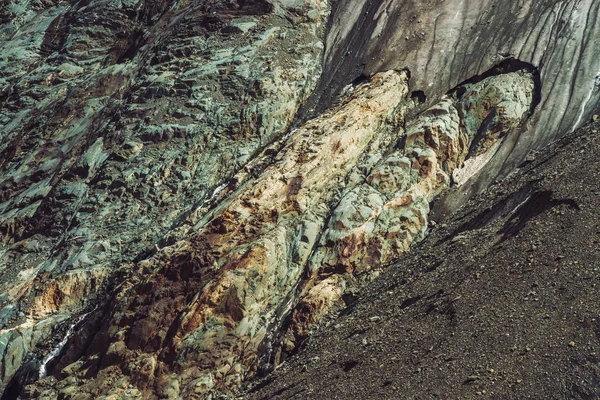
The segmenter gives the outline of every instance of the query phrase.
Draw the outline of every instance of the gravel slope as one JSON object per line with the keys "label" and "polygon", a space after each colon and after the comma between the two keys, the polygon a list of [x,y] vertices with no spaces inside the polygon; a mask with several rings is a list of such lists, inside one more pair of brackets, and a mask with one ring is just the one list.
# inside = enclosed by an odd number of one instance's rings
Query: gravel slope
{"label": "gravel slope", "polygon": [[528,157],[528,161],[509,177],[465,205],[442,223],[435,225],[427,239],[360,291],[360,296],[346,295],[344,303],[326,319],[298,356],[291,358],[272,374],[250,387],[245,397],[251,399],[421,399],[425,398],[590,399],[600,397],[600,303],[597,286],[600,282],[600,167],[596,152],[600,144],[600,123],[592,123]]}

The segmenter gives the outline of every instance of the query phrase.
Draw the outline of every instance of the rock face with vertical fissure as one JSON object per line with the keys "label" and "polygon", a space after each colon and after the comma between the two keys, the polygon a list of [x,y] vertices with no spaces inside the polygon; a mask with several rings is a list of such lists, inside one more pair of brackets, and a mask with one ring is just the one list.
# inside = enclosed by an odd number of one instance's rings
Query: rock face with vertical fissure
{"label": "rock face with vertical fissure", "polygon": [[[482,189],[533,150],[588,120],[597,106],[596,81],[587,75],[600,65],[592,47],[598,4],[550,2],[544,6],[514,2],[498,11],[484,0],[465,9],[458,1],[414,3],[402,0],[383,3],[338,2],[334,7],[323,1],[38,1],[12,0],[0,9],[0,374],[0,389],[7,398],[71,397],[196,398],[233,393],[257,374],[265,373],[299,350],[314,326],[337,303],[427,235],[432,201],[444,193],[443,201],[437,203],[436,218],[455,209],[469,193]],[[584,43],[569,57],[573,39]]]}

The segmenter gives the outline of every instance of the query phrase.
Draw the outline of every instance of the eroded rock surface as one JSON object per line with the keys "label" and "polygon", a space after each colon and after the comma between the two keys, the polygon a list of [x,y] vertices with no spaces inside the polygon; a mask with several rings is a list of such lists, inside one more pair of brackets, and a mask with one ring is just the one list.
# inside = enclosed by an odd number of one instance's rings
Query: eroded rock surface
{"label": "eroded rock surface", "polygon": [[534,85],[532,74],[523,72],[496,76],[461,88],[461,98],[451,97],[428,109],[415,120],[409,123],[398,142],[378,158],[371,152],[371,167],[350,177],[350,182],[361,182],[347,189],[334,210],[309,263],[310,278],[295,312],[291,329],[296,331],[296,336],[305,337],[307,330],[332,300],[332,292],[342,295],[345,281],[338,275],[345,273],[346,277],[384,266],[408,250],[412,243],[423,238],[428,228],[429,204],[440,191],[450,185],[453,171],[462,166],[467,156],[476,157],[494,142],[521,124],[529,115],[533,101]]}
{"label": "eroded rock surface", "polygon": [[212,196],[260,150],[288,129],[298,109],[319,77],[323,30],[329,9],[326,2],[272,3],[258,2],[50,2],[10,2],[2,11],[1,95],[0,228],[0,325],[0,389],[8,382],[23,362],[32,357],[40,358],[52,348],[51,333],[61,335],[70,317],[93,307],[120,280],[130,275],[132,261],[149,257],[158,247],[175,241],[186,217],[204,212]]}
{"label": "eroded rock surface", "polygon": [[600,144],[600,124],[599,120],[550,145],[506,179],[490,187],[487,192],[471,200],[453,217],[431,228],[428,237],[383,271],[378,278],[362,287],[353,299],[336,305],[335,312],[325,317],[300,353],[246,391],[244,398],[266,400],[335,398],[340,399],[423,399],[435,398],[486,399],[565,398],[582,400],[600,396],[600,372],[595,354],[600,354],[598,282],[600,278],[600,212],[600,164],[596,153]]}
{"label": "eroded rock surface", "polygon": [[267,339],[270,329],[280,323],[278,312],[299,282],[308,258],[330,211],[330,204],[336,202],[347,175],[368,148],[377,149],[380,135],[408,93],[406,74],[392,72],[375,77],[371,84],[361,87],[346,101],[321,117],[294,131],[276,154],[268,148],[256,163],[267,157],[270,164],[258,178],[246,180],[238,175],[234,179],[240,186],[214,210],[206,215],[196,226],[190,239],[179,243],[139,265],[146,270],[142,282],[120,294],[108,321],[90,346],[97,352],[99,376],[86,387],[100,386],[105,392],[116,365],[128,377],[121,383],[124,388],[131,382],[140,389],[171,397],[189,397],[201,395],[213,389],[225,391],[238,385],[243,378],[255,374],[258,367],[259,348]]}
{"label": "eroded rock surface", "polygon": [[[426,112],[403,130],[403,113],[411,106],[406,73],[392,71],[376,75],[369,83],[357,87],[352,94],[318,118],[311,120],[268,148],[230,181],[218,206],[202,217],[186,238],[133,267],[142,273],[116,295],[107,321],[99,325],[100,331],[91,341],[82,360],[63,368],[63,378],[48,391],[30,391],[30,396],[49,396],[74,390],[69,377],[79,377],[77,390],[91,397],[98,393],[124,393],[188,398],[214,392],[227,393],[258,372],[264,364],[279,361],[283,349],[275,337],[291,319],[282,347],[291,352],[298,338],[305,337],[315,321],[343,294],[346,284],[356,274],[379,267],[408,249],[412,242],[423,237],[427,226],[428,204],[439,191],[450,183],[450,173],[465,160],[475,137],[487,140],[505,134],[528,117],[535,85],[529,72],[513,73],[490,78],[465,88],[460,98],[452,97]],[[261,170],[256,179],[247,172]]]}
{"label": "eroded rock surface", "polygon": [[[562,34],[595,36],[589,29],[599,7],[581,1],[577,10],[589,11],[585,23],[574,17],[576,8],[554,4],[549,9],[561,18],[572,17],[562,30],[524,24],[542,12],[538,6],[508,7],[498,17],[480,8],[457,8],[457,1],[413,4],[410,15],[427,21],[436,9],[434,41],[398,32],[383,15],[392,12],[406,18],[401,2],[381,4],[373,26],[369,7],[346,2],[337,5],[327,36],[325,30],[330,5],[323,1],[79,1],[12,1],[1,9],[0,53],[0,389],[6,396],[36,398],[205,398],[232,394],[247,380],[271,369],[296,350],[314,326],[345,293],[408,250],[427,234],[431,201],[452,184],[485,183],[479,176],[498,173],[498,158],[546,140],[565,131],[563,120],[539,124],[539,103],[554,111],[564,103],[544,84],[549,73],[565,71],[544,64],[565,45]],[[553,39],[535,56],[511,52],[501,58],[482,50],[477,35],[487,32],[482,17],[508,30],[508,15],[516,12],[522,24],[513,35]],[[375,27],[379,30],[356,51],[341,48]],[[585,120],[595,106],[595,88],[581,106],[580,118]],[[583,46],[577,54],[585,71],[597,65]],[[565,112],[551,116],[573,122],[572,104]],[[405,41],[410,45],[391,63],[392,53]],[[355,82],[356,61],[368,78]],[[580,72],[570,68],[561,87]],[[447,54],[466,52],[470,55],[461,61]],[[328,96],[350,81],[339,97]],[[547,127],[542,140],[533,130]],[[362,17],[347,8],[368,10]],[[475,20],[471,34],[462,33]],[[573,94],[583,90],[573,83]]]}
{"label": "eroded rock surface", "polygon": [[484,189],[497,178],[506,175],[522,162],[531,150],[536,150],[589,121],[600,105],[599,77],[600,73],[600,58],[593,44],[600,40],[600,3],[594,0],[524,0],[446,0],[390,0],[380,1],[350,0],[340,2],[331,17],[332,23],[327,35],[323,78],[311,102],[311,107],[325,107],[331,95],[359,76],[369,76],[379,71],[395,68],[409,68],[412,73],[411,88],[424,93],[431,105],[459,83],[484,73],[494,66],[516,60],[532,64],[539,69],[541,85],[540,103],[528,126],[523,126],[521,135],[514,135],[470,183],[448,198],[440,209],[445,213],[457,209],[465,198]]}

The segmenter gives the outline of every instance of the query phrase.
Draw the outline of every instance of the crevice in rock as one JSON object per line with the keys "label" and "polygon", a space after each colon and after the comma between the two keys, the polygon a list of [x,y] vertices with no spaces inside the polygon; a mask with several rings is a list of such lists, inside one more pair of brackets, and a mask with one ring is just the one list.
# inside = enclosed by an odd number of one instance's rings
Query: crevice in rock
{"label": "crevice in rock", "polygon": [[346,293],[342,296],[341,300],[345,303],[345,308],[343,308],[339,315],[344,316],[350,314],[355,308],[358,300],[358,296],[355,294],[350,293]]}
{"label": "crevice in rock", "polygon": [[144,35],[143,31],[138,30],[131,33],[127,39],[128,46],[122,53],[122,54],[118,56],[116,63],[119,64],[132,60],[135,57],[139,50],[145,43],[143,39]]}
{"label": "crevice in rock", "polygon": [[[267,376],[276,366],[275,357],[278,351],[282,351],[282,341],[283,337],[291,327],[293,323],[293,314],[299,303],[300,299],[300,294],[308,282],[311,275],[309,268],[304,264],[302,274],[299,278],[296,284],[286,297],[285,300],[277,310],[275,319],[267,331],[269,332],[264,341],[259,348],[259,371],[258,376]],[[330,208],[329,214],[323,225],[324,228],[320,230],[307,260],[311,260],[312,256],[315,252],[327,227],[335,209],[340,204],[341,198],[336,204]],[[296,345],[292,352],[285,354],[286,358],[298,353],[301,349],[306,338],[298,338],[301,340]]]}
{"label": "crevice in rock", "polygon": [[411,98],[415,103],[420,105],[424,104],[427,100],[427,97],[424,91],[418,90],[417,91],[413,91],[411,94]]}
{"label": "crevice in rock", "polygon": [[507,58],[492,68],[481,74],[472,77],[460,83],[452,89],[447,92],[448,95],[454,95],[460,100],[466,91],[466,86],[478,83],[490,77],[514,72],[523,71],[531,73],[534,83],[534,89],[532,101],[530,109],[530,116],[534,112],[536,108],[542,100],[542,83],[539,68],[530,63],[514,58]]}
{"label": "crevice in rock", "polygon": [[351,85],[355,87],[362,84],[366,83],[370,80],[369,79],[366,75],[362,74],[359,75],[359,76],[352,81]]}

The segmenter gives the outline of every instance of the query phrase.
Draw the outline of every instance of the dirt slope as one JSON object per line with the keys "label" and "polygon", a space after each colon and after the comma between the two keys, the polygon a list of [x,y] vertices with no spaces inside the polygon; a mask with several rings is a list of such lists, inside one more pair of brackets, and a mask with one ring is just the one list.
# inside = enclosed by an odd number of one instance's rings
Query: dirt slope
{"label": "dirt slope", "polygon": [[356,296],[346,295],[338,310],[326,319],[298,356],[287,361],[271,375],[255,383],[247,392],[248,399],[377,399],[484,398],[507,399],[594,399],[600,397],[600,300],[597,286],[600,282],[600,165],[597,154],[600,143],[600,123],[590,124],[534,155],[513,174],[464,206],[455,214],[433,227],[430,236],[373,281]]}

